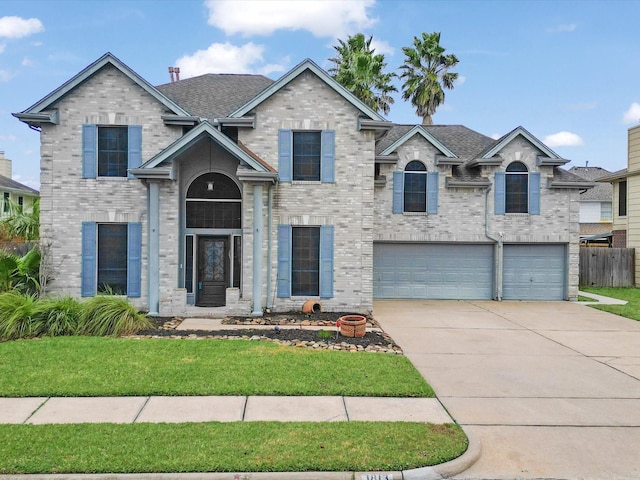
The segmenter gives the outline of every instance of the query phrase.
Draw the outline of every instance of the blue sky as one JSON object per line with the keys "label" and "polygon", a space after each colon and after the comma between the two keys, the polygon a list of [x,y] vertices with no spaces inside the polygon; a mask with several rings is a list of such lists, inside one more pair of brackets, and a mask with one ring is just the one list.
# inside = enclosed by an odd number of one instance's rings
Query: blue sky
{"label": "blue sky", "polygon": [[[39,135],[10,115],[25,110],[109,50],[153,85],[169,83],[168,66],[181,66],[181,78],[207,73],[260,73],[276,79],[307,57],[328,69],[336,40],[360,32],[371,35],[378,52],[385,54],[390,71],[396,71],[403,60],[402,48],[423,32],[441,31],[441,45],[459,57],[459,80],[433,118],[436,124],[461,124],[496,138],[521,125],[574,165],[598,165],[613,171],[626,167],[627,129],[640,123],[640,0],[468,1],[393,1],[377,0],[307,1],[103,0],[42,0],[0,0],[0,150],[13,160],[13,178],[38,189],[39,183]],[[397,94],[388,119],[397,123],[421,123],[412,108]]]}

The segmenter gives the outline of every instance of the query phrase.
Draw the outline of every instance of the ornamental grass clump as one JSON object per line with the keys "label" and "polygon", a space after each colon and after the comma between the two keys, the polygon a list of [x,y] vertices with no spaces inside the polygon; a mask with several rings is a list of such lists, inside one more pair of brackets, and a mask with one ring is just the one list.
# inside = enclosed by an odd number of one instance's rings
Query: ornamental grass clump
{"label": "ornamental grass clump", "polygon": [[87,300],[82,303],[82,313],[78,333],[82,335],[99,336],[111,336],[130,335],[140,330],[152,327],[152,324],[145,314],[139,312],[123,297],[107,295],[98,295]]}
{"label": "ornamental grass clump", "polygon": [[24,295],[16,291],[0,292],[0,340],[10,340],[33,337],[40,335],[43,331],[43,326],[41,320],[37,317],[38,309],[37,303],[39,301],[35,295]]}
{"label": "ornamental grass clump", "polygon": [[37,317],[42,326],[43,334],[50,336],[64,336],[75,335],[78,330],[83,309],[82,303],[73,298],[68,296],[59,298],[41,299],[37,308]]}

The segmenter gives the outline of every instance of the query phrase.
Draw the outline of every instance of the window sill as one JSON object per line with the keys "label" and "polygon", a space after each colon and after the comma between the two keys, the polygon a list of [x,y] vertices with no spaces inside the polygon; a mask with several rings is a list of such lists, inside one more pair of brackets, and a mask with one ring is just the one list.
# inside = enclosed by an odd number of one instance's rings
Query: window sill
{"label": "window sill", "polygon": [[306,181],[298,180],[294,180],[290,183],[293,185],[320,185],[324,183],[320,181]]}
{"label": "window sill", "polygon": [[406,216],[427,216],[429,215],[425,212],[403,212],[403,215]]}

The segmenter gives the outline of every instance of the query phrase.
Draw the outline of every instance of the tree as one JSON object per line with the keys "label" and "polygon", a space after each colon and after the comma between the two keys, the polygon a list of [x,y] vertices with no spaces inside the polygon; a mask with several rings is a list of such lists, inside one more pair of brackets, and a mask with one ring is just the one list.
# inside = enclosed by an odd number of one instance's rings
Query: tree
{"label": "tree", "polygon": [[384,72],[387,65],[382,54],[375,54],[375,49],[371,48],[372,37],[367,38],[361,33],[348,37],[347,41],[338,40],[339,45],[333,47],[337,52],[337,57],[329,59],[335,66],[328,70],[334,79],[350,91],[364,103],[377,112],[389,113],[390,105],[395,102],[390,93],[398,91],[391,83],[396,74]]}
{"label": "tree", "polygon": [[9,204],[9,215],[0,221],[0,226],[4,231],[5,238],[14,239],[20,239],[26,241],[37,241],[39,237],[39,199],[35,199],[31,211],[24,211],[23,207],[12,200],[8,200]]}
{"label": "tree", "polygon": [[414,37],[413,47],[403,47],[402,50],[405,55],[404,64],[399,68],[403,71],[399,77],[405,81],[402,87],[403,99],[409,100],[416,109],[417,115],[423,118],[423,125],[433,125],[432,116],[445,99],[445,94],[443,88],[453,89],[455,80],[459,77],[457,73],[449,72],[449,69],[458,64],[458,58],[452,54],[444,55],[445,50],[440,44],[440,32],[433,33],[422,33],[421,38]]}

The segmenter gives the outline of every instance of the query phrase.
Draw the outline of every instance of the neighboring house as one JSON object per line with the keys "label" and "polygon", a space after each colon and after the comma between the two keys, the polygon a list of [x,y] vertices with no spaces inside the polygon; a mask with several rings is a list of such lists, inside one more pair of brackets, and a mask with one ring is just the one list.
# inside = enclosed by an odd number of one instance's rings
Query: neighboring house
{"label": "neighboring house", "polygon": [[0,192],[2,192],[0,211],[0,218],[9,216],[11,203],[17,205],[22,208],[27,212],[31,211],[33,207],[33,202],[38,198],[39,194],[37,190],[22,184],[12,179],[12,161],[6,157],[4,151],[0,151]]}
{"label": "neighboring house", "polygon": [[594,188],[582,191],[580,195],[580,239],[582,244],[592,244],[608,246],[611,241],[613,224],[612,203],[613,188],[609,182],[600,182],[597,180],[612,173],[600,167],[573,167],[568,171],[582,178],[595,183]]}
{"label": "neighboring house", "polygon": [[640,260],[638,256],[640,249],[640,125],[628,129],[628,167],[600,179],[600,181],[607,181],[613,184],[613,247],[620,248],[636,248],[635,271],[636,286],[640,286]]}
{"label": "neighboring house", "polygon": [[566,161],[521,127],[496,140],[462,126],[394,125],[358,100],[309,59],[304,61],[276,81],[253,75],[205,75],[154,87],[111,54],[106,54],[57,89],[15,117],[41,132],[41,241],[54,271],[49,292],[89,297],[107,289],[127,296],[138,306],[159,315],[190,315],[261,314],[266,307],[275,311],[298,310],[306,299],[318,299],[326,311],[371,312],[374,298],[485,299],[576,299],[578,287],[579,191],[594,185],[560,168]]}

